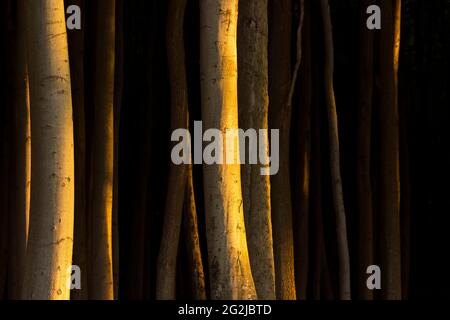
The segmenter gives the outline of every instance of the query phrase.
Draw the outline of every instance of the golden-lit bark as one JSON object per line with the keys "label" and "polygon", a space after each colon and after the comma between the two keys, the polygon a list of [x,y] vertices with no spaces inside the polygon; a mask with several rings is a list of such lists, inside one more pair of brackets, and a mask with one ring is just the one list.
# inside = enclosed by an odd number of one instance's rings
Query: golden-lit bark
{"label": "golden-lit bark", "polygon": [[294,254],[290,176],[289,145],[291,113],[291,104],[286,102],[289,100],[291,79],[291,54],[292,0],[270,0],[269,7],[272,12],[269,22],[269,122],[270,129],[280,129],[279,172],[271,177],[271,189],[272,211],[274,258],[275,264],[276,298],[286,300],[296,298],[294,267]]}
{"label": "golden-lit bark", "polygon": [[112,213],[114,150],[114,95],[115,73],[115,1],[99,0],[97,4],[96,29],[94,103],[94,115],[95,125],[93,129],[94,134],[93,141],[94,145],[93,152],[93,199],[91,216],[92,222],[90,236],[90,251],[89,298],[94,299],[114,299],[112,253]]}
{"label": "golden-lit bark", "polygon": [[[374,32],[365,28],[361,28],[359,34],[360,38],[359,85],[359,95],[357,121],[358,130],[357,135],[357,160],[356,164],[357,176],[357,195],[358,225],[358,298],[365,300],[373,300],[373,290],[369,290],[366,283],[367,277],[366,271],[367,267],[374,264],[374,253],[373,216],[372,198],[371,175],[371,145],[373,86],[373,70],[374,60],[373,55],[374,43]],[[367,17],[365,10],[372,2],[369,0],[365,0],[361,5],[361,23],[365,24]]]}
{"label": "golden-lit bark", "polygon": [[[233,157],[234,164],[207,164],[203,165],[208,255],[210,275],[211,299],[256,299],[256,293],[250,267],[245,228],[239,159],[239,142],[236,141]],[[200,28],[201,32],[200,43],[201,92],[203,125],[205,129],[214,128],[220,130],[225,138],[227,129],[238,129],[237,64],[237,48],[236,41],[238,9],[238,0],[200,0]],[[226,147],[227,141],[222,142]]]}
{"label": "golden-lit bark", "polygon": [[340,162],[339,139],[338,121],[333,83],[334,63],[334,54],[332,28],[330,10],[328,0],[321,0],[321,8],[323,21],[325,54],[324,73],[325,81],[325,92],[327,107],[329,129],[330,151],[330,162],[331,180],[333,199],[333,203],[336,216],[337,244],[338,248],[339,268],[339,291],[341,300],[348,300],[351,298],[350,281],[350,266],[347,236],[346,218],[343,195]]}
{"label": "golden-lit bark", "polygon": [[75,168],[75,209],[74,232],[73,264],[79,266],[81,271],[81,290],[71,290],[71,299],[88,299],[87,278],[87,226],[86,203],[86,157],[85,102],[85,71],[84,73],[85,61],[84,54],[85,50],[84,39],[85,41],[84,4],[84,0],[65,0],[66,5],[78,5],[81,10],[81,20],[82,18],[81,30],[76,29],[68,32],[69,59],[70,61],[72,90],[73,114],[74,132]]}
{"label": "golden-lit bark", "polygon": [[27,30],[31,109],[32,161],[31,210],[25,276],[22,295],[26,299],[69,299],[70,293],[69,279],[72,256],[74,217],[74,149],[72,115],[71,85],[63,0],[49,0],[37,1],[27,0],[28,25]]}
{"label": "golden-lit bark", "polygon": [[398,57],[400,42],[400,0],[381,0],[382,26],[380,37],[379,55],[380,59],[380,104],[379,108],[380,116],[380,138],[381,152],[380,167],[381,189],[380,193],[381,199],[380,207],[381,225],[382,230],[380,247],[381,251],[381,268],[383,272],[382,283],[382,297],[389,300],[396,299],[401,299],[401,240],[400,217],[400,184],[399,161],[399,125],[398,118],[397,85]]}
{"label": "golden-lit bark", "polygon": [[[238,51],[239,125],[243,130],[252,129],[268,129],[268,33],[267,0],[239,1],[238,34]],[[259,299],[275,299],[275,275],[273,249],[270,192],[270,176],[260,174],[263,167],[262,163],[268,163],[269,151],[268,135],[264,135],[264,143],[258,148],[265,148],[263,154],[266,159],[258,164],[249,164],[248,152],[246,150],[246,163],[241,166],[243,199],[246,230],[258,230],[258,232],[247,232],[247,238],[252,272],[257,293]]]}
{"label": "golden-lit bark", "polygon": [[[182,213],[186,182],[186,173],[187,165],[184,164],[178,165],[171,163],[170,169],[167,195],[163,227],[157,266],[156,295],[157,299],[176,299],[176,269]],[[188,123],[188,103],[185,61],[184,38],[184,20],[186,4],[186,0],[170,0],[168,4],[168,15],[166,40],[168,56],[169,74],[171,85],[171,131],[181,128],[187,128]]]}
{"label": "golden-lit bark", "polygon": [[205,278],[200,245],[200,241],[198,231],[198,222],[197,213],[194,190],[192,166],[189,166],[187,172],[187,181],[184,206],[184,227],[186,238],[186,246],[192,282],[193,298],[197,300],[202,300],[206,299]]}

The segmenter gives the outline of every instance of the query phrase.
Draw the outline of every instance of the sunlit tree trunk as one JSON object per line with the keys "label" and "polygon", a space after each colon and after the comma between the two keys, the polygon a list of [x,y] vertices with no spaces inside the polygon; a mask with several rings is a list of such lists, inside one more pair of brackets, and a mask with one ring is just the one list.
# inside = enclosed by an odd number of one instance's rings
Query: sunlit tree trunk
{"label": "sunlit tree trunk", "polygon": [[114,299],[112,253],[112,215],[114,140],[114,93],[115,71],[115,1],[99,0],[97,4],[95,62],[94,118],[95,124],[93,141],[94,145],[93,152],[93,180],[92,227],[90,235],[90,269],[89,298],[94,299]]}
{"label": "sunlit tree trunk", "polygon": [[69,71],[67,40],[63,0],[49,0],[37,1],[27,0],[28,23],[27,34],[31,105],[32,165],[31,206],[29,235],[23,292],[23,299],[69,299],[70,293],[69,279],[72,260],[74,217],[74,151],[70,70]]}
{"label": "sunlit tree trunk", "polygon": [[[373,300],[373,291],[368,289],[366,284],[367,276],[366,271],[367,267],[374,264],[373,212],[372,201],[371,172],[371,145],[373,86],[373,50],[374,32],[364,27],[360,29],[360,50],[359,73],[359,99],[357,124],[358,128],[357,137],[357,160],[356,164],[357,176],[357,196],[358,220],[358,299]],[[367,16],[365,12],[366,8],[373,2],[366,0],[361,4],[361,23],[366,23]]]}
{"label": "sunlit tree trunk", "polygon": [[[176,270],[179,240],[186,181],[186,173],[187,165],[184,164],[178,165],[171,163],[170,170],[163,228],[159,254],[157,264],[157,282],[156,295],[157,299],[176,299]],[[186,0],[170,0],[168,4],[168,15],[166,41],[167,46],[169,70],[169,75],[171,86],[171,131],[181,128],[187,128],[188,122],[188,101],[185,62],[184,37],[184,20],[186,4]]]}
{"label": "sunlit tree trunk", "polygon": [[339,295],[341,300],[348,300],[351,298],[350,281],[350,264],[347,237],[346,218],[342,188],[342,180],[341,178],[338,121],[333,84],[334,62],[334,54],[332,28],[329,4],[327,0],[321,0],[321,8],[323,20],[324,35],[325,55],[324,73],[325,81],[325,94],[327,106],[329,129],[330,151],[330,162],[331,180],[333,199],[333,203],[336,216],[337,244],[338,248],[339,268]]}
{"label": "sunlit tree trunk", "polygon": [[381,4],[382,16],[382,27],[380,35],[380,46],[379,50],[380,64],[380,126],[381,161],[380,165],[381,189],[381,201],[380,205],[381,225],[382,230],[380,247],[383,276],[382,281],[382,297],[389,300],[394,299],[401,299],[401,241],[400,218],[399,136],[397,92],[398,51],[400,43],[399,29],[400,17],[400,0],[382,0]]}
{"label": "sunlit tree trunk", "polygon": [[75,164],[75,211],[74,234],[73,264],[79,266],[81,271],[81,290],[71,290],[71,299],[88,299],[87,278],[88,271],[87,266],[87,226],[86,203],[86,154],[85,89],[84,73],[85,61],[84,57],[85,47],[84,43],[85,39],[85,11],[84,0],[65,0],[66,5],[78,5],[81,10],[81,30],[74,29],[68,32],[68,40],[71,75],[72,93],[73,109]]}
{"label": "sunlit tree trunk", "polygon": [[289,146],[291,106],[287,104],[291,82],[291,54],[292,0],[270,0],[269,7],[271,14],[271,18],[269,22],[269,122],[270,129],[280,129],[279,172],[271,177],[271,191],[274,257],[275,264],[276,298],[285,300],[296,298],[294,267],[294,254],[290,176]]}
{"label": "sunlit tree trunk", "polygon": [[[239,91],[239,120],[240,128],[257,130],[264,129],[268,132],[268,34],[267,0],[239,1],[238,40]],[[258,232],[251,232],[247,233],[248,246],[252,272],[257,293],[259,299],[275,299],[275,275],[273,251],[270,192],[270,176],[260,174],[264,164],[249,164],[248,149],[246,149],[246,163],[241,166],[245,222],[247,230],[258,230]],[[264,135],[264,144],[259,144],[258,148],[264,148],[264,156],[263,163],[268,163],[269,151],[268,135]]]}
{"label": "sunlit tree trunk", "polygon": [[[246,237],[241,186],[241,177],[239,161],[239,141],[235,145],[233,157],[235,164],[204,164],[204,181],[207,239],[211,289],[211,299],[249,299],[256,298],[256,294],[253,279],[251,272]],[[237,64],[237,49],[236,38],[238,11],[238,0],[201,0],[200,5],[200,27],[201,33],[200,46],[201,92],[203,124],[205,130],[212,128],[220,130],[224,137],[228,129],[238,129]],[[223,141],[225,147],[227,142]]]}

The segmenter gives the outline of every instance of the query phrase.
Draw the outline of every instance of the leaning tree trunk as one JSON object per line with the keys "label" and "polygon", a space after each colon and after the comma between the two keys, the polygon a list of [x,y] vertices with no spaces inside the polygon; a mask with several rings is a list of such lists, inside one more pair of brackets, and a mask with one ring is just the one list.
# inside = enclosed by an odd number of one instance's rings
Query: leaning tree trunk
{"label": "leaning tree trunk", "polygon": [[70,295],[69,279],[72,256],[74,217],[74,151],[70,73],[63,0],[27,1],[28,25],[27,34],[29,54],[28,58],[30,83],[32,149],[31,210],[27,260],[23,290],[23,299],[69,299]]}
{"label": "leaning tree trunk", "polygon": [[[366,283],[367,276],[366,271],[367,267],[374,264],[374,251],[373,220],[372,194],[371,179],[371,145],[373,86],[373,62],[374,32],[364,27],[360,29],[360,42],[359,81],[359,92],[357,145],[357,160],[356,164],[357,178],[357,197],[358,219],[358,298],[365,300],[373,300],[373,291],[368,289]],[[361,23],[365,23],[367,18],[365,11],[372,1],[365,0],[361,6]]]}
{"label": "leaning tree trunk", "polygon": [[276,291],[276,298],[286,300],[290,299],[295,300],[296,296],[294,269],[294,250],[290,177],[289,144],[291,113],[291,106],[287,102],[289,94],[291,81],[291,54],[292,0],[271,0],[270,7],[272,15],[269,26],[269,96],[270,100],[269,109],[269,122],[270,129],[280,129],[279,172],[271,177],[271,191],[273,234],[275,269]]}
{"label": "leaning tree trunk", "polygon": [[190,165],[187,170],[187,181],[184,204],[184,232],[186,236],[186,247],[192,282],[193,298],[197,300],[206,300],[205,278],[198,229],[198,222],[193,181],[193,172],[192,165]]}
{"label": "leaning tree trunk", "polygon": [[[186,182],[186,174],[187,164],[176,165],[171,163],[169,176],[168,187],[163,227],[157,266],[156,295],[157,299],[176,299],[176,268],[181,224]],[[169,74],[171,85],[171,131],[181,128],[186,129],[188,124],[188,103],[185,61],[184,38],[184,20],[186,4],[186,0],[170,0],[168,4],[168,15],[166,39],[168,56]]]}
{"label": "leaning tree trunk", "polygon": [[[238,42],[239,90],[239,122],[242,129],[268,130],[268,41],[267,0],[250,0],[239,2],[238,28],[239,32]],[[257,293],[259,299],[275,299],[275,275],[273,249],[270,192],[270,175],[261,175],[261,170],[264,170],[264,164],[268,163],[269,155],[269,144],[268,137],[266,133],[263,138],[265,142],[258,147],[264,149],[262,154],[264,158],[258,165],[246,163],[241,166],[242,174],[242,186],[245,222],[247,230],[258,230],[258,232],[249,232],[247,236],[251,267]],[[246,159],[249,160],[249,152],[245,151]]]}
{"label": "leaning tree trunk", "polygon": [[394,299],[401,299],[401,238],[400,215],[400,183],[399,160],[399,128],[397,94],[398,49],[400,44],[399,32],[400,14],[395,13],[400,10],[400,1],[381,0],[382,20],[379,54],[380,60],[380,122],[381,162],[380,166],[381,188],[381,198],[380,209],[382,234],[380,246],[383,275],[382,280],[382,297],[389,300]]}
{"label": "leaning tree trunk", "polygon": [[[242,203],[241,178],[239,159],[239,141],[235,145],[233,157],[234,164],[204,164],[204,181],[207,240],[211,287],[211,298],[216,299],[249,299],[256,298],[256,294],[249,260]],[[201,82],[201,93],[203,124],[205,129],[216,128],[225,136],[229,129],[238,129],[237,64],[237,47],[236,42],[238,7],[238,0],[200,0],[201,33],[200,48]],[[225,147],[228,141],[222,141]]]}
{"label": "leaning tree trunk", "polygon": [[95,51],[96,58],[95,63],[94,117],[95,123],[94,129],[93,170],[93,187],[92,220],[90,238],[90,269],[89,298],[94,299],[114,299],[112,252],[112,212],[114,141],[114,98],[115,64],[115,0],[99,0],[97,6],[96,44]]}
{"label": "leaning tree trunk", "polygon": [[346,217],[345,213],[340,166],[339,138],[338,123],[333,83],[334,63],[334,54],[332,30],[330,10],[328,0],[321,0],[321,8],[323,19],[325,55],[325,62],[324,66],[325,78],[325,93],[327,106],[329,127],[330,155],[330,165],[333,202],[336,218],[337,240],[339,264],[339,291],[341,300],[348,300],[351,298],[350,285],[350,269],[349,254],[347,238]]}

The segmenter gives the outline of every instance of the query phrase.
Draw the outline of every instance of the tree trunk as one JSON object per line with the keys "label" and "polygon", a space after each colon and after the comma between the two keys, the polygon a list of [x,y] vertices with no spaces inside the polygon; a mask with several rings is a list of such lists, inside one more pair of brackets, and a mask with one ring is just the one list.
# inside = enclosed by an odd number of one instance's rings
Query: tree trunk
{"label": "tree trunk", "polygon": [[198,221],[194,190],[192,166],[189,166],[187,173],[187,183],[185,195],[184,210],[185,210],[184,221],[184,226],[186,237],[187,237],[186,246],[191,273],[192,274],[193,298],[197,300],[206,300],[205,278],[201,252],[199,235],[198,232]]}
{"label": "tree trunk", "polygon": [[[239,160],[238,140],[235,145],[233,157],[234,164],[203,164],[208,255],[210,269],[211,295],[212,299],[249,299],[256,298],[256,294],[249,260],[242,203],[241,178]],[[201,0],[200,5],[201,37],[200,42],[201,90],[203,124],[206,129],[214,128],[220,130],[224,136],[229,129],[238,129],[237,64],[237,50],[236,39],[238,8],[238,0]],[[222,141],[225,147],[228,141]]]}
{"label": "tree trunk", "polygon": [[33,138],[32,151],[31,209],[29,237],[27,251],[27,260],[23,290],[23,299],[69,299],[70,293],[69,279],[72,256],[74,217],[74,151],[70,73],[68,59],[67,39],[63,0],[45,0],[41,1],[28,1],[28,28],[30,92],[32,125],[31,132]]}
{"label": "tree trunk", "polygon": [[[357,197],[358,221],[358,298],[362,300],[373,300],[373,291],[368,289],[366,284],[367,276],[366,271],[367,267],[374,264],[373,214],[372,199],[371,174],[371,134],[373,90],[373,67],[374,63],[373,54],[373,47],[374,35],[373,31],[364,27],[360,29],[360,50],[359,73],[359,100],[357,120],[358,131],[357,134],[357,160],[356,164],[357,178]],[[360,7],[361,13],[361,22],[364,26],[367,18],[366,9],[371,3],[371,0],[365,0]]]}
{"label": "tree trunk", "polygon": [[114,100],[114,151],[113,184],[113,199],[112,222],[113,267],[114,298],[119,299],[119,272],[120,268],[119,243],[119,160],[120,156],[119,152],[120,138],[119,130],[120,126],[120,116],[122,107],[124,80],[124,0],[116,0],[116,7],[115,17],[116,21],[116,28],[115,32],[116,36],[115,49],[115,77]]}
{"label": "tree trunk", "polygon": [[290,180],[289,142],[290,132],[291,110],[287,103],[291,81],[291,50],[292,0],[271,0],[270,5],[272,15],[269,24],[269,97],[270,101],[269,108],[269,122],[270,129],[280,129],[279,172],[271,177],[271,190],[274,256],[275,264],[276,298],[286,300],[295,300],[296,296],[294,269],[294,253]]}
{"label": "tree trunk", "polygon": [[14,81],[13,95],[14,103],[12,112],[14,116],[13,123],[12,143],[14,144],[11,148],[13,163],[14,173],[11,177],[11,189],[12,193],[10,197],[14,197],[14,201],[10,202],[10,214],[9,222],[12,241],[10,241],[9,256],[8,279],[8,295],[9,299],[20,299],[25,268],[26,248],[28,236],[30,193],[31,165],[30,117],[29,90],[27,66],[26,44],[26,21],[24,12],[25,6],[22,0],[18,2],[15,14],[14,42],[12,45],[13,49],[12,74]]}
{"label": "tree trunk", "polygon": [[299,79],[300,85],[299,100],[298,127],[297,133],[298,137],[298,141],[296,150],[298,167],[295,185],[295,196],[297,203],[294,207],[294,219],[296,227],[294,231],[295,241],[295,257],[297,298],[301,300],[306,299],[308,283],[309,267],[309,216],[310,194],[310,183],[311,131],[311,118],[312,88],[311,66],[310,1],[303,1],[300,4],[301,15],[304,19],[302,47],[303,55]]}
{"label": "tree trunk", "polygon": [[79,266],[81,271],[81,290],[71,290],[71,299],[78,300],[84,300],[88,298],[87,277],[87,226],[86,203],[86,153],[85,90],[84,73],[85,63],[84,55],[85,49],[84,41],[85,39],[85,28],[84,17],[85,9],[84,0],[66,0],[66,5],[78,5],[81,10],[81,20],[82,18],[81,30],[76,29],[68,32],[68,42],[71,73],[73,111],[73,116],[75,152],[75,211],[74,234],[73,264]]}
{"label": "tree trunk", "polygon": [[[268,41],[267,0],[249,0],[239,2],[238,35],[238,57],[239,75],[238,79],[239,117],[240,128],[244,130],[251,129],[259,130],[264,129],[268,132]],[[275,276],[272,233],[270,193],[270,176],[260,174],[264,164],[248,164],[248,151],[246,151],[246,163],[241,166],[242,176],[242,188],[244,204],[244,215],[247,230],[258,230],[258,232],[249,232],[247,236],[251,267],[257,294],[259,299],[275,299]],[[266,160],[261,163],[268,163],[269,153],[269,146],[268,135],[264,135],[264,145],[259,145],[259,148],[264,148],[264,156]]]}
{"label": "tree trunk", "polygon": [[339,291],[341,300],[348,300],[351,298],[350,285],[350,267],[347,237],[346,219],[342,187],[342,182],[340,168],[340,162],[339,139],[338,122],[335,99],[333,84],[334,62],[334,54],[332,28],[330,10],[328,0],[321,0],[321,9],[323,18],[325,57],[324,71],[325,83],[325,93],[327,106],[329,127],[330,153],[330,166],[332,185],[333,202],[336,218],[337,239],[339,263]]}
{"label": "tree trunk", "polygon": [[114,103],[115,59],[115,1],[99,0],[97,5],[96,45],[95,52],[96,58],[95,63],[94,117],[95,121],[93,159],[93,191],[91,243],[89,297],[93,299],[109,300],[114,298],[112,259],[112,209],[114,142]]}
{"label": "tree trunk", "polygon": [[399,39],[396,33],[398,31],[396,26],[400,16],[395,14],[394,7],[399,7],[399,0],[393,2],[389,0],[382,0],[381,4],[382,16],[382,27],[380,37],[380,80],[381,86],[380,91],[380,118],[381,170],[380,174],[381,180],[381,195],[380,214],[382,218],[381,257],[383,275],[382,280],[382,297],[389,300],[396,299],[401,299],[401,257],[400,206],[399,153],[399,130],[397,96],[397,81],[398,51]]}
{"label": "tree trunk", "polygon": [[[169,176],[168,189],[160,248],[157,264],[157,280],[156,295],[157,299],[176,299],[176,268],[181,224],[186,182],[186,164],[176,165],[171,162]],[[188,101],[185,62],[184,37],[184,20],[186,4],[186,0],[170,0],[168,4],[168,15],[166,39],[168,56],[169,72],[169,76],[171,84],[171,131],[181,128],[187,129],[188,123]]]}

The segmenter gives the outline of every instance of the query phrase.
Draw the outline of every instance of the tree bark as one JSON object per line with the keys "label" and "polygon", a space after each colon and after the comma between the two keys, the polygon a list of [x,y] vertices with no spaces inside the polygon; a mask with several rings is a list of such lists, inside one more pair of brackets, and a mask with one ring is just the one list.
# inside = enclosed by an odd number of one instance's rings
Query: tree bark
{"label": "tree bark", "polygon": [[84,43],[85,37],[85,14],[85,9],[84,0],[66,0],[66,5],[78,5],[81,10],[81,30],[76,29],[68,32],[68,40],[71,75],[72,90],[75,155],[75,211],[74,234],[73,264],[79,266],[81,271],[81,290],[71,290],[71,299],[78,300],[84,300],[88,298],[87,277],[87,225],[86,202],[86,154],[85,89],[84,73],[85,61],[84,57],[85,47]]}
{"label": "tree bark", "polygon": [[[186,182],[186,177],[187,164],[176,165],[171,162],[169,176],[168,189],[160,248],[157,264],[157,282],[156,295],[157,299],[176,299],[176,268],[181,224]],[[188,104],[184,42],[184,20],[186,5],[186,0],[170,0],[168,4],[168,15],[166,40],[167,46],[169,70],[169,76],[171,84],[171,131],[181,128],[187,129],[188,123]]]}
{"label": "tree bark", "polygon": [[397,91],[397,78],[399,35],[396,34],[400,16],[396,12],[400,5],[399,0],[393,1],[383,0],[381,4],[382,16],[382,27],[380,37],[380,81],[381,85],[380,92],[380,127],[381,161],[380,165],[381,189],[381,200],[380,209],[382,234],[380,247],[383,276],[382,281],[382,297],[389,300],[396,299],[401,299],[401,248],[400,213],[400,188],[399,165],[399,133]]}
{"label": "tree bark", "polygon": [[[238,35],[238,71],[239,75],[238,80],[239,120],[240,126],[243,130],[252,129],[258,130],[263,129],[268,131],[268,34],[267,0],[239,1]],[[247,162],[241,165],[245,223],[247,230],[258,230],[258,232],[249,232],[247,236],[251,267],[257,293],[259,299],[275,299],[275,275],[273,249],[270,192],[270,176],[261,174],[264,165],[260,163],[255,165]],[[260,161],[268,164],[269,152],[269,142],[267,133],[264,137],[264,144],[258,146],[264,149],[265,161]],[[248,161],[248,151],[246,151],[246,161]]]}
{"label": "tree bark", "polygon": [[69,299],[70,295],[69,279],[72,256],[74,217],[74,151],[70,73],[63,0],[54,0],[32,1],[28,0],[28,25],[27,32],[29,48],[28,60],[29,64],[31,111],[32,126],[31,133],[33,138],[32,151],[31,209],[29,237],[23,291],[23,299]]}
{"label": "tree bark", "polygon": [[[373,291],[368,289],[366,284],[367,276],[366,271],[367,267],[374,264],[374,250],[373,223],[372,191],[371,182],[371,145],[373,86],[373,72],[374,58],[373,60],[374,32],[364,27],[360,29],[360,51],[359,74],[359,97],[357,121],[358,130],[357,135],[357,160],[356,164],[357,178],[357,197],[358,219],[358,298],[362,300],[373,300]],[[365,0],[361,6],[361,22],[364,26],[366,22],[367,16],[365,12],[367,7],[371,4],[371,0]]]}
{"label": "tree bark", "polygon": [[330,153],[330,165],[332,184],[333,203],[336,216],[337,242],[338,247],[339,269],[339,291],[341,300],[351,300],[350,281],[350,267],[347,237],[346,219],[342,187],[342,182],[340,168],[339,133],[338,128],[338,121],[333,84],[334,62],[334,54],[332,28],[330,10],[328,0],[321,0],[321,8],[323,19],[325,55],[324,73],[325,81],[325,92],[327,107],[329,127]]}
{"label": "tree bark", "polygon": [[297,122],[298,122],[298,129],[297,131],[298,139],[296,151],[297,155],[298,167],[295,185],[295,196],[297,203],[294,207],[294,216],[295,228],[294,232],[295,242],[295,258],[297,298],[301,300],[306,299],[309,274],[309,213],[310,199],[311,133],[311,115],[312,91],[311,62],[310,7],[310,1],[300,1],[300,20],[304,17],[301,48],[303,53],[303,57],[301,63],[301,72],[299,76],[299,110]]}
{"label": "tree bark", "polygon": [[94,299],[110,300],[114,298],[112,254],[112,212],[114,149],[114,103],[115,59],[115,0],[99,0],[97,4],[96,44],[95,51],[96,58],[95,73],[94,120],[95,118],[93,160],[93,192],[91,241],[89,298]]}
{"label": "tree bark", "polygon": [[119,152],[120,138],[119,130],[120,126],[120,118],[122,106],[124,81],[124,0],[116,0],[116,10],[115,14],[116,26],[115,35],[116,33],[115,48],[115,72],[114,105],[114,151],[113,184],[113,199],[112,222],[113,267],[114,298],[119,299],[119,276],[120,272],[119,239],[119,160],[120,156]]}
{"label": "tree bark", "polygon": [[184,226],[186,237],[187,237],[186,246],[191,273],[192,274],[193,298],[197,300],[206,300],[205,278],[200,244],[200,240],[198,232],[198,222],[195,198],[192,171],[192,166],[189,166],[187,173],[187,183],[185,195],[184,210],[185,210],[184,221]]}
{"label": "tree bark", "polygon": [[[233,157],[235,164],[203,164],[204,180],[208,257],[209,261],[211,288],[211,299],[255,299],[256,295],[248,253],[242,202],[241,179],[239,160],[239,148],[235,147]],[[224,136],[229,129],[238,129],[237,65],[237,50],[236,39],[238,8],[238,0],[201,0],[200,5],[201,36],[200,43],[201,90],[203,124],[205,129],[214,128],[220,130]],[[224,147],[227,141],[223,141]]]}
{"label": "tree bark", "polygon": [[270,129],[280,129],[279,172],[271,178],[272,221],[273,225],[273,241],[275,266],[276,298],[284,300],[295,300],[296,296],[294,269],[294,254],[290,176],[289,146],[291,106],[287,104],[291,82],[291,48],[292,6],[292,0],[271,0],[270,9],[272,14],[269,24],[269,97],[270,101],[269,108],[269,122]]}
{"label": "tree bark", "polygon": [[12,135],[12,141],[13,145],[9,151],[13,153],[12,157],[13,161],[12,166],[14,173],[11,177],[11,195],[14,199],[10,204],[10,214],[9,223],[12,241],[10,241],[8,272],[8,299],[20,299],[25,268],[26,250],[28,235],[30,196],[31,164],[30,116],[29,89],[27,65],[26,44],[26,22],[24,10],[25,8],[23,0],[17,2],[17,9],[14,13],[15,18],[14,35],[15,40],[12,46],[12,76],[14,80],[13,89],[13,97],[14,101],[12,113],[14,117],[11,122],[14,123]]}

